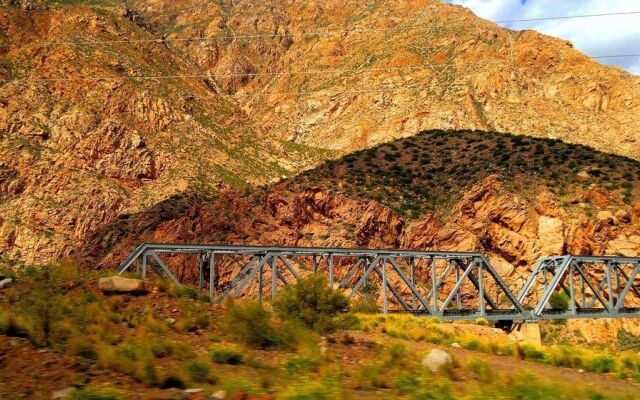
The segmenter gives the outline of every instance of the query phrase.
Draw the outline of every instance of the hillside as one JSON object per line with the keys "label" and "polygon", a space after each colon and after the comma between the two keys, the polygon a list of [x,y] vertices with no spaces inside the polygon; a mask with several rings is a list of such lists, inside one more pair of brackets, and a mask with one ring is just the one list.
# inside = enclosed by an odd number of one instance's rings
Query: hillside
{"label": "hillside", "polygon": [[[66,0],[52,1],[0,1],[0,250],[4,263],[39,264],[78,253],[124,215],[150,215],[180,197],[213,198],[226,187],[248,188],[291,176],[327,160],[428,129],[496,131],[561,140],[637,159],[640,79],[613,68],[605,67],[572,49],[569,43],[528,31],[512,32],[478,18],[465,9],[431,0],[393,2],[338,0],[316,4],[305,1],[166,1]],[[410,217],[462,198],[462,185],[473,181],[472,165],[456,159],[457,171],[437,161],[429,168],[441,168],[458,175],[432,182],[421,176],[414,182],[435,187],[429,195],[404,183],[386,193],[376,191],[377,200]],[[633,201],[627,167],[586,165],[576,153],[573,164],[593,172],[589,182],[609,181],[629,206]],[[564,163],[563,158],[549,147],[550,163]],[[418,196],[411,204],[397,196]],[[504,152],[523,147],[507,143]],[[373,178],[370,184],[381,185],[383,176]],[[346,180],[349,190],[361,190]],[[541,173],[549,168],[542,162]]]}
{"label": "hillside", "polygon": [[577,192],[588,190],[591,185],[605,189],[627,206],[640,197],[640,162],[631,159],[594,151],[584,146],[567,144],[558,140],[547,140],[477,131],[452,131],[436,130],[421,132],[414,136],[350,154],[338,160],[325,163],[317,168],[294,177],[286,187],[291,190],[300,190],[306,187],[338,188],[350,196],[378,201],[407,216],[417,217],[426,211],[444,212],[455,203],[475,184],[493,175],[520,196],[535,198],[541,190],[548,190],[558,197],[565,209],[575,205]]}
{"label": "hillside", "polygon": [[[194,291],[173,289],[148,280],[149,294],[104,293],[96,288],[97,274],[75,272],[69,265],[51,264],[48,274],[18,274],[18,281],[0,292],[0,396],[9,398],[93,400],[146,399],[200,399],[211,398],[235,400],[366,399],[392,398],[441,400],[491,398],[519,400],[526,399],[631,399],[640,394],[640,357],[632,351],[614,352],[613,343],[533,345],[482,323],[450,323],[406,315],[378,315],[322,309],[325,325],[308,327],[295,317],[275,310],[277,302],[264,305],[241,301],[220,306],[201,300]],[[322,294],[307,298],[323,299],[318,306],[330,306],[324,283]],[[449,357],[442,363],[433,361],[434,351]],[[295,301],[305,301],[304,291],[293,292]],[[638,336],[626,332],[636,342]]]}
{"label": "hillside", "polygon": [[[175,197],[137,214],[124,216],[96,231],[76,256],[81,263],[113,269],[142,241],[163,242],[254,244],[269,245],[359,247],[478,251],[485,253],[516,292],[541,256],[567,254],[616,254],[634,256],[640,255],[640,162],[595,151],[583,146],[569,145],[558,141],[465,131],[438,131],[424,132],[412,137],[385,144],[328,162],[289,180],[249,192],[223,190],[216,199],[203,199],[194,194]],[[176,260],[173,266],[183,278],[195,277],[195,266]],[[237,266],[231,265],[223,274],[222,282]]]}
{"label": "hillside", "polygon": [[[5,257],[35,264],[63,257],[91,231],[125,211],[141,210],[186,189],[209,193],[224,183],[239,187],[275,179],[315,160],[326,158],[326,152],[314,151],[273,139],[261,130],[226,96],[189,61],[159,43],[129,44],[120,39],[150,39],[150,35],[114,9],[68,6],[59,10],[25,13],[13,8],[0,11],[0,79],[6,80],[0,84],[0,251]],[[124,76],[174,76],[174,79],[119,79]],[[111,43],[98,45],[88,42],[92,35],[99,35]]]}
{"label": "hillside", "polygon": [[252,0],[206,2],[183,0],[133,0],[127,4],[153,31],[205,70],[218,74],[220,83],[258,124],[283,139],[348,152],[388,140],[409,136],[426,129],[478,129],[557,139],[590,146],[603,151],[639,158],[640,78],[614,68],[604,66],[573,49],[571,43],[530,31],[511,31],[479,18],[467,9],[437,0],[337,0],[310,2],[304,0],[267,2]]}

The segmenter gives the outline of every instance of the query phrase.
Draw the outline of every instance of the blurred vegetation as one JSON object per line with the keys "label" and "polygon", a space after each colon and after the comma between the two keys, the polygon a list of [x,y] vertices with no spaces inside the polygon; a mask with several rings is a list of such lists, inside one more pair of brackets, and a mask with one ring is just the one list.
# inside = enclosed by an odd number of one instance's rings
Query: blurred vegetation
{"label": "blurred vegetation", "polygon": [[514,342],[506,339],[496,339],[484,338],[467,332],[463,329],[456,329],[454,325],[439,323],[437,319],[428,319],[406,315],[376,315],[358,314],[360,329],[366,332],[382,332],[392,338],[404,339],[419,342],[427,342],[449,346],[454,343],[458,343],[465,349],[497,355],[508,356],[555,366],[582,369],[589,372],[606,373],[614,373],[619,377],[625,379],[630,378],[640,382],[640,354],[629,352],[619,354],[609,351],[594,348],[564,344],[545,346],[538,346],[523,342]]}
{"label": "blurred vegetation", "polygon": [[[640,162],[627,158],[599,152],[585,146],[568,144],[559,140],[541,139],[488,132],[431,130],[417,135],[353,153],[336,160],[329,161],[292,179],[288,184],[291,189],[313,186],[332,188],[339,187],[349,195],[376,200],[409,217],[416,217],[426,211],[439,211],[458,201],[466,190],[493,173],[518,193],[529,194],[541,185],[561,197],[571,192],[571,188],[577,186],[587,187],[592,183],[617,193],[628,203],[638,198],[640,183]],[[588,182],[579,182],[577,175],[583,171],[589,174]]]}
{"label": "blurred vegetation", "polygon": [[[28,269],[16,275],[17,282],[4,289],[0,298],[0,334],[27,338],[35,347],[45,347],[75,356],[102,369],[120,372],[143,384],[160,388],[202,387],[209,394],[222,389],[231,394],[237,391],[286,399],[344,399],[377,396],[412,399],[496,398],[507,399],[540,399],[607,398],[601,395],[563,386],[555,378],[496,373],[481,357],[462,363],[457,361],[434,375],[420,364],[426,353],[410,347],[410,343],[430,342],[444,348],[456,342],[466,349],[548,364],[602,373],[615,373],[618,377],[640,380],[640,356],[630,353],[615,354],[582,347],[563,345],[541,347],[476,336],[454,324],[440,323],[437,319],[398,315],[385,315],[348,312],[349,303],[342,294],[329,288],[323,278],[312,275],[279,295],[271,304],[246,301],[228,302],[224,307],[214,306],[185,291],[179,296],[168,287],[150,296],[106,295],[96,290],[95,280],[99,275],[93,272],[81,273],[70,263],[56,263],[39,270]],[[120,392],[95,388],[89,383],[73,392],[72,399],[112,399],[125,398]],[[384,335],[383,339],[370,343],[344,328]],[[485,320],[477,320],[476,325],[487,325]],[[357,306],[365,311],[371,305]]]}
{"label": "blurred vegetation", "polygon": [[299,321],[307,327],[321,333],[331,332],[341,327],[348,327],[348,322],[343,318],[349,309],[349,302],[342,292],[334,289],[329,286],[327,279],[323,274],[316,273],[298,280],[296,284],[287,287],[278,294],[273,304],[274,310],[282,319]]}

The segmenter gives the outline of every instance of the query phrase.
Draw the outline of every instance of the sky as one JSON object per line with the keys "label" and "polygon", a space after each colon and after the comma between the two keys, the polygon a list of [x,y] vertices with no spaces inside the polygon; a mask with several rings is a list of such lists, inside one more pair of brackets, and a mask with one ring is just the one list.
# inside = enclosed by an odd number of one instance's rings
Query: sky
{"label": "sky", "polygon": [[[499,24],[514,30],[532,29],[543,33],[571,41],[575,48],[591,56],[598,56],[618,54],[640,54],[640,14],[618,16],[605,16],[599,17],[505,23]],[[472,10],[476,15],[492,21],[592,14],[635,11],[640,13],[640,0],[446,0],[447,2],[462,5]],[[616,58],[598,59],[602,63],[616,65],[636,75],[640,75],[640,57],[628,57],[624,58]]]}

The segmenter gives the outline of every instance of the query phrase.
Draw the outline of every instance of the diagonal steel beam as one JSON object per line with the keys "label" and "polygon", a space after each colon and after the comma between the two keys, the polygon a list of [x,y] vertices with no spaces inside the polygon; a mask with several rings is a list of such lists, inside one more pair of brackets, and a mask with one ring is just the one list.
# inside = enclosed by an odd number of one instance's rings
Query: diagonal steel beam
{"label": "diagonal steel beam", "polygon": [[234,278],[227,286],[223,292],[220,296],[218,302],[223,301],[226,297],[246,275],[248,271],[252,268],[252,265],[261,257],[257,255],[254,255]]}
{"label": "diagonal steel beam", "polygon": [[380,260],[381,256],[376,256],[369,264],[366,268],[362,276],[354,286],[351,291],[348,298],[352,298],[362,285],[371,271],[375,266],[379,260]]}
{"label": "diagonal steel beam", "polygon": [[286,257],[281,255],[279,257],[283,262],[285,266],[298,281],[300,278],[300,276],[291,265],[288,261]]}
{"label": "diagonal steel beam", "polygon": [[617,304],[615,306],[615,310],[617,311],[621,308],[628,293],[631,288],[635,288],[634,282],[640,270],[640,261],[634,267],[630,276],[624,275],[627,282],[618,298]]}
{"label": "diagonal steel beam", "polygon": [[576,270],[583,278],[585,282],[593,292],[594,295],[603,306],[610,314],[613,310],[609,309],[608,305],[600,295],[598,291],[598,290],[595,289],[593,285],[588,278],[584,273],[581,268],[576,268]]}
{"label": "diagonal steel beam", "polygon": [[397,290],[388,282],[388,280],[383,278],[383,273],[380,271],[378,267],[374,267],[373,271],[377,274],[384,283],[386,283],[386,287],[391,291],[394,296],[400,303],[404,309],[408,311],[411,310],[411,309],[401,296]]}
{"label": "diagonal steel beam", "polygon": [[182,286],[178,280],[169,269],[161,260],[154,251],[149,254],[152,256],[153,260],[154,259],[161,269],[171,281],[179,287],[183,287]]}
{"label": "diagonal steel beam", "polygon": [[547,268],[547,264],[551,262],[551,259],[543,258],[538,263],[536,267],[529,276],[523,287],[516,298],[521,305],[524,299],[531,289],[535,281],[541,272]]}
{"label": "diagonal steel beam", "polygon": [[[478,279],[474,276],[471,273],[468,277],[479,293],[479,296],[483,298],[490,305],[492,309],[497,310],[500,308],[498,306],[483,289],[480,284]],[[464,270],[465,267],[460,262],[460,260],[454,260],[460,269]]]}
{"label": "diagonal steel beam", "polygon": [[355,273],[360,265],[365,261],[363,258],[360,258],[349,270],[338,286],[338,289],[342,289],[349,281]]}
{"label": "diagonal steel beam", "polygon": [[[633,290],[637,297],[640,299],[640,290],[638,290],[638,287],[634,284],[632,284],[630,288],[632,290]],[[630,278],[629,277],[623,269],[619,266],[618,267],[619,271],[624,278],[625,278],[628,282]],[[636,279],[635,278],[631,280],[633,281]],[[639,264],[640,264],[639,262],[636,266]]]}
{"label": "diagonal steel beam", "polygon": [[238,286],[234,294],[234,297],[237,297],[244,289],[249,282],[259,273],[261,274],[263,266],[273,257],[272,253],[268,253],[264,255],[264,256],[253,270]]}
{"label": "diagonal steel beam", "polygon": [[[449,272],[453,266],[453,262],[448,262],[447,267],[446,266],[439,278],[433,280],[432,286],[435,286],[435,288],[439,288],[442,284],[443,283],[446,276]],[[427,293],[426,297],[427,301],[431,299],[434,291],[432,287],[432,290]],[[431,262],[435,262],[435,259],[434,261]]]}
{"label": "diagonal steel beam", "polygon": [[[389,258],[390,263],[395,271],[396,271],[407,286],[411,291],[413,295],[412,298],[417,298],[424,307],[428,310],[428,303],[421,295],[418,291],[416,287],[412,284],[406,276],[393,258]],[[417,308],[414,305],[413,309]]]}
{"label": "diagonal steel beam", "polygon": [[[486,270],[498,285],[502,292],[516,309],[520,312],[523,316],[528,317],[528,313],[524,308],[521,302],[514,295],[506,284],[494,268],[489,262],[483,254],[480,257]],[[499,306],[495,309],[498,310]]]}
{"label": "diagonal steel beam", "polygon": [[457,292],[461,287],[465,279],[469,275],[473,268],[477,265],[477,261],[474,260],[469,264],[460,278],[456,283],[454,287],[444,302],[439,310],[441,314],[445,311],[449,304],[455,296]]}
{"label": "diagonal steel beam", "polygon": [[547,286],[539,302],[534,310],[534,314],[538,316],[541,314],[549,300],[553,292],[558,285],[558,283],[563,277],[567,270],[568,266],[572,261],[571,257],[566,257],[561,259],[560,265],[555,264],[555,272],[551,281]]}
{"label": "diagonal steel beam", "polygon": [[[596,293],[601,293],[604,289],[604,287],[606,283],[606,277],[604,277],[599,283],[595,290],[598,292]],[[593,297],[595,298],[590,299],[589,303],[587,307],[588,308],[592,308],[596,302],[597,300],[597,298]]]}

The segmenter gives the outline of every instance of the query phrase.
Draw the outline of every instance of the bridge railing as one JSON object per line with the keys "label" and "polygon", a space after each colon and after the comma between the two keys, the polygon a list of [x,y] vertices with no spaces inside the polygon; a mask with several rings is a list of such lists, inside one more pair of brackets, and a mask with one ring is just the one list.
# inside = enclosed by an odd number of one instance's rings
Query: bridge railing
{"label": "bridge railing", "polygon": [[[254,296],[260,298],[268,295],[275,297],[279,289],[310,273],[320,272],[325,274],[330,286],[344,291],[349,297],[372,301],[380,305],[382,312],[402,312],[435,316],[445,319],[473,319],[481,317],[491,320],[529,320],[562,318],[639,316],[635,304],[640,302],[640,291],[634,283],[640,268],[640,259],[613,257],[578,257],[570,256],[545,258],[539,262],[519,294],[515,295],[482,253],[462,252],[298,247],[232,246],[146,243],[139,246],[118,268],[118,274],[134,269],[144,278],[149,270],[179,286],[185,271],[197,271],[196,279],[201,293],[208,293],[211,302],[221,302],[228,297]],[[557,309],[553,293],[565,293],[570,298],[565,308]],[[183,267],[181,272],[169,267],[171,261],[177,258]],[[605,264],[604,275],[597,268]],[[183,268],[191,259],[191,267]]]}

